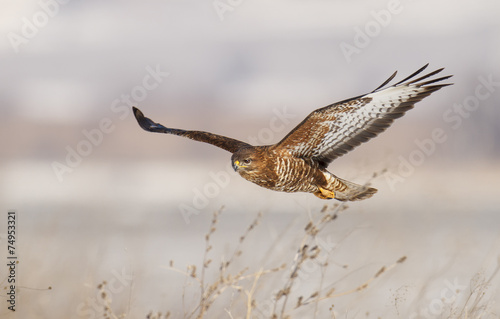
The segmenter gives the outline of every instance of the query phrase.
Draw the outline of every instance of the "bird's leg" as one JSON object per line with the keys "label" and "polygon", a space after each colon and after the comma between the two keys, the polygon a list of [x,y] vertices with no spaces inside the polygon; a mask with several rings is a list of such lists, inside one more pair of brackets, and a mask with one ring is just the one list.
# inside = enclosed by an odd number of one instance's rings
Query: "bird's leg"
{"label": "bird's leg", "polygon": [[331,191],[324,189],[320,187],[318,187],[318,191],[314,193],[313,194],[319,198],[324,199],[334,199],[335,197],[335,193]]}

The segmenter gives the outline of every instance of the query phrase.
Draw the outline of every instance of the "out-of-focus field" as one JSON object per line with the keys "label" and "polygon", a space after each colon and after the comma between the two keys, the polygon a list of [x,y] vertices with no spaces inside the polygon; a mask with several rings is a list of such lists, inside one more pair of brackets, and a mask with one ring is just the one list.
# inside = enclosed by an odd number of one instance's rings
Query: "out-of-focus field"
{"label": "out-of-focus field", "polygon": [[[187,265],[196,265],[199,279],[205,248],[205,236],[209,230],[213,212],[225,205],[210,241],[213,248],[207,255],[212,261],[207,270],[205,283],[217,282],[220,263],[241,249],[243,255],[235,258],[228,272],[234,275],[245,268],[247,275],[286,264],[279,272],[262,275],[255,287],[253,317],[270,318],[274,295],[285,286],[308,222],[316,218],[325,203],[332,207],[333,202],[321,201],[309,194],[282,194],[261,189],[232,174],[226,184],[197,211],[193,203],[194,189],[215,183],[208,173],[224,167],[222,163],[179,162],[169,163],[150,162],[111,165],[103,163],[89,163],[66,183],[39,185],[29,183],[49,173],[46,163],[19,163],[3,168],[2,197],[17,203],[18,221],[18,318],[70,317],[102,318],[105,303],[96,287],[104,280],[108,283],[107,291],[114,314],[143,319],[150,311],[170,312],[173,318],[181,318],[195,309],[199,302],[198,280],[168,268],[172,260],[174,268],[186,271]],[[422,167],[392,192],[384,174],[371,181],[380,191],[372,199],[350,204],[312,240],[322,249],[317,258],[304,264],[294,284],[286,312],[294,318],[312,317],[311,305],[295,308],[299,296],[308,297],[321,287],[323,295],[333,287],[338,294],[354,289],[368,280],[383,266],[389,266],[405,255],[408,259],[374,280],[364,290],[318,302],[318,318],[330,317],[332,304],[336,317],[356,318],[360,317],[445,318],[452,311],[464,314],[463,306],[472,307],[478,294],[486,293],[479,304],[479,318],[496,318],[498,313],[499,277],[485,284],[498,265],[500,253],[498,190],[489,188],[489,180],[500,174],[497,165],[485,163],[477,167],[451,169],[435,165]],[[233,287],[227,289],[207,312],[209,318],[230,317],[224,308],[235,318],[243,318],[247,310],[246,295]],[[237,243],[259,212],[263,212],[259,225],[251,231],[239,249]],[[240,289],[250,291],[255,279],[251,277],[241,281]],[[185,207],[193,207],[192,215],[182,213]],[[320,270],[324,262],[329,262],[323,275]],[[33,199],[28,202],[22,202],[27,193]],[[355,178],[359,183],[369,176]]]}

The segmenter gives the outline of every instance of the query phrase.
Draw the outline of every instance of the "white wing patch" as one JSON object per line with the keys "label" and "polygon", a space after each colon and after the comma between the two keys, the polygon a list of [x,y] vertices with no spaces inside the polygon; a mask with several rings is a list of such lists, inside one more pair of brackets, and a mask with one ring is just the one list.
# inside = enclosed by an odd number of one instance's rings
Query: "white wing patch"
{"label": "white wing patch", "polygon": [[426,89],[406,86],[390,87],[390,88],[363,96],[363,99],[370,99],[369,103],[352,108],[349,112],[335,114],[337,117],[335,121],[328,121],[330,134],[325,137],[314,152],[313,157],[321,156],[326,150],[331,149],[335,150],[335,148],[343,144],[349,145],[350,142],[355,140],[360,133],[367,136],[367,138],[375,136],[380,128],[370,126],[377,120],[387,118],[392,122],[390,115],[397,110],[399,106],[408,101],[419,93]]}
{"label": "white wing patch", "polygon": [[313,112],[280,142],[275,146],[289,150],[296,157],[311,157],[325,164],[329,163],[334,159],[346,153],[360,144],[374,137],[391,125],[394,120],[402,116],[418,102],[435,91],[449,84],[428,85],[433,83],[447,79],[452,76],[447,76],[422,82],[420,81],[438,73],[443,69],[440,69],[414,80],[408,81],[424,70],[428,66],[424,67],[402,81],[388,88],[383,88],[395,75],[391,76],[383,85],[376,90],[368,94],[321,108]]}

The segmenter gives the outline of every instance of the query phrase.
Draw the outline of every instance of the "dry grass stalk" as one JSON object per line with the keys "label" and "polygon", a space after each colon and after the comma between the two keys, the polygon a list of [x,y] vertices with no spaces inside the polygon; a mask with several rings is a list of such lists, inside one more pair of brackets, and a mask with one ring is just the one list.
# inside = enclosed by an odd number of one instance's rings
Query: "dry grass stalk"
{"label": "dry grass stalk", "polygon": [[[305,234],[300,244],[294,259],[290,275],[283,288],[277,292],[273,309],[273,317],[280,318],[286,318],[287,303],[295,281],[304,263],[308,260],[312,261],[317,258],[321,250],[315,243],[318,234],[333,221],[337,219],[340,213],[348,208],[344,201],[340,204],[336,203],[330,208],[326,204],[320,211],[319,217],[315,220],[311,219],[304,229]],[[350,291],[341,294],[333,295],[334,289],[330,289],[326,294],[322,295],[324,274],[325,270],[328,265],[327,261],[320,263],[321,271],[321,276],[318,290],[314,292],[306,300],[303,296],[299,296],[294,310],[308,304],[315,302],[314,313],[314,318],[316,318],[319,301],[363,290],[375,279],[398,264],[403,262],[407,257],[402,257],[394,264],[386,268],[384,267],[377,272],[373,277],[363,284]],[[282,301],[280,312],[278,317],[277,309],[278,304],[282,298]],[[380,173],[374,173],[372,179],[377,177]],[[371,179],[365,185],[367,187]],[[381,173],[385,173],[384,169]],[[312,245],[312,248],[307,248]]]}
{"label": "dry grass stalk", "polygon": [[[315,243],[315,238],[328,223],[336,219],[339,213],[346,209],[348,207],[343,203],[341,204],[334,204],[330,210],[327,206],[323,207],[319,216],[316,221],[311,220],[304,228],[305,233],[303,237],[297,253],[294,258],[292,269],[290,275],[283,288],[277,292],[273,309],[273,315],[279,318],[285,318],[286,307],[291,290],[304,262],[308,260],[315,260],[321,251]],[[281,297],[283,300],[279,316],[277,314],[277,307]],[[302,299],[296,308],[297,308],[303,305]],[[312,249],[308,247],[312,245]]]}
{"label": "dry grass stalk", "polygon": [[[195,279],[200,286],[200,300],[196,308],[189,313],[185,318],[203,318],[216,300],[229,288],[233,289],[237,294],[243,296],[246,309],[246,318],[250,318],[257,305],[255,294],[261,277],[270,273],[282,271],[286,268],[286,264],[275,268],[265,270],[261,268],[255,273],[247,274],[248,268],[244,268],[235,273],[231,268],[235,260],[243,254],[242,246],[249,234],[259,223],[261,217],[260,213],[239,238],[238,242],[231,255],[227,260],[222,259],[219,265],[218,275],[212,283],[206,284],[205,271],[213,264],[213,260],[209,258],[209,252],[212,251],[211,239],[217,228],[218,219],[222,209],[214,213],[209,229],[205,237],[205,248],[202,263],[198,274],[196,265],[189,265],[186,271],[181,271],[173,268],[173,261],[170,262],[170,269],[183,274],[188,278]],[[388,267],[384,267],[379,270],[367,281],[354,289],[341,293],[335,294],[335,289],[328,286],[326,292],[323,286],[326,269],[331,264],[327,261],[328,256],[322,258],[322,249],[317,243],[317,236],[341,214],[348,206],[343,203],[338,203],[331,205],[325,205],[321,210],[319,215],[312,217],[304,229],[304,234],[290,267],[290,272],[284,285],[275,295],[272,313],[272,318],[289,318],[287,305],[295,283],[306,261],[312,261],[321,266],[321,277],[318,289],[307,297],[299,296],[293,310],[314,303],[314,318],[318,312],[318,305],[320,301],[360,291],[366,289],[372,281],[391,269],[398,263],[404,262],[405,257],[401,258],[394,264]],[[252,280],[250,288],[245,288],[244,281]],[[224,308],[225,312],[232,318],[230,309]],[[279,305],[281,310],[277,311]]]}
{"label": "dry grass stalk", "polygon": [[[487,291],[495,277],[497,276],[500,271],[500,255],[497,258],[497,264],[493,272],[487,280],[480,273],[476,274],[471,281],[470,293],[464,304],[462,308],[459,312],[454,314],[458,318],[462,319],[473,318],[482,318],[488,311],[489,305],[490,307],[490,302],[483,300],[487,293]],[[453,310],[451,315],[453,314]]]}
{"label": "dry grass stalk", "polygon": [[255,299],[254,301],[253,296],[254,294],[256,289],[257,283],[261,276],[264,272],[265,271],[261,268],[254,277],[254,280],[251,288],[250,291],[244,291],[247,296],[247,308],[246,319],[250,319],[252,311],[255,306]]}
{"label": "dry grass stalk", "polygon": [[[218,283],[210,285],[206,292],[205,281],[205,270],[209,265],[211,261],[208,257],[208,254],[212,247],[210,244],[210,239],[212,235],[216,230],[216,226],[218,222],[218,217],[223,212],[224,206],[217,211],[214,211],[210,227],[208,232],[205,236],[205,247],[202,265],[201,270],[200,287],[201,291],[201,297],[199,306],[195,309],[193,311],[188,318],[190,318],[199,308],[199,312],[197,318],[202,318],[205,311],[211,306],[208,302],[207,294],[209,296],[218,287]],[[196,269],[194,265],[194,272]],[[191,276],[194,278],[196,276]]]}
{"label": "dry grass stalk", "polygon": [[170,319],[171,317],[170,311],[164,314],[160,312],[155,312],[157,313],[150,312],[146,317],[146,319]]}
{"label": "dry grass stalk", "polygon": [[384,266],[379,269],[375,275],[374,275],[365,282],[353,289],[342,293],[326,295],[323,299],[333,298],[342,296],[361,291],[367,288],[369,285],[371,283],[376,279],[382,275],[382,274],[387,272],[394,268],[399,264],[403,263],[407,258],[408,257],[404,256],[400,258],[399,258],[396,262],[389,266],[388,267]]}
{"label": "dry grass stalk", "polygon": [[99,292],[98,296],[99,295],[103,302],[104,309],[103,316],[104,319],[115,319],[124,318],[124,315],[120,316],[121,317],[116,316],[111,307],[112,300],[108,293],[106,292],[105,288],[108,282],[104,281],[102,283],[97,286]]}
{"label": "dry grass stalk", "polygon": [[[248,266],[235,273],[230,271],[230,267],[234,262],[238,258],[242,255],[243,251],[241,247],[250,232],[256,228],[262,216],[261,212],[239,238],[238,243],[233,252],[230,258],[226,260],[222,259],[219,265],[219,272],[217,278],[211,283],[207,284],[206,281],[205,269],[209,268],[213,263],[209,257],[209,253],[212,249],[211,238],[216,231],[219,216],[223,208],[214,212],[208,232],[205,236],[205,248],[199,277],[196,265],[188,265],[186,271],[183,271],[173,267],[174,263],[170,261],[168,269],[182,274],[187,278],[194,279],[199,284],[201,292],[198,305],[188,314],[183,315],[186,318],[203,318],[214,302],[229,288],[234,289],[238,294],[245,293],[247,312],[247,318],[250,318],[252,311],[256,306],[256,302],[253,296],[257,287],[257,284],[261,276],[271,273],[278,272],[285,268],[285,264],[271,269],[260,269],[257,273],[247,274]],[[247,291],[241,283],[248,280],[253,280],[251,288]],[[231,312],[225,308],[226,313],[232,318]],[[183,292],[183,304],[185,294]]]}

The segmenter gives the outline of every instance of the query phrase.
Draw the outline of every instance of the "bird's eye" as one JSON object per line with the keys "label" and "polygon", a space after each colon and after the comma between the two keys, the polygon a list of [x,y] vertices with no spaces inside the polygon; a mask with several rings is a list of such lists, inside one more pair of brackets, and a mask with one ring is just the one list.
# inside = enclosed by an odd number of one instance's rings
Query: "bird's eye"
{"label": "bird's eye", "polygon": [[249,165],[251,163],[251,159],[244,159],[243,162],[245,165]]}

